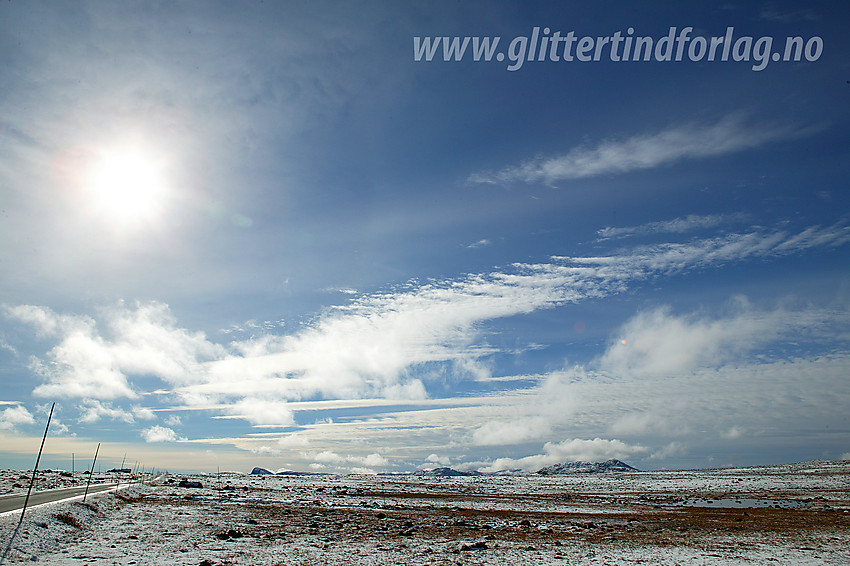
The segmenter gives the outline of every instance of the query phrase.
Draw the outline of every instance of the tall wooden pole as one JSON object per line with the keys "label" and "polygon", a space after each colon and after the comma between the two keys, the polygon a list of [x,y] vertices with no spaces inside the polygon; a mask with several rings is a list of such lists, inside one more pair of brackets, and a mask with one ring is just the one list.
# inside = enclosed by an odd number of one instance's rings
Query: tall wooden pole
{"label": "tall wooden pole", "polygon": [[45,442],[53,412],[55,407],[55,401],[51,407],[51,408],[41,445],[38,453],[31,480],[25,500],[21,515],[19,520],[19,524],[23,521],[24,513],[27,507],[30,496],[36,476],[41,455],[42,455],[43,447]]}
{"label": "tall wooden pole", "polygon": [[92,465],[84,494],[83,502],[85,502],[93,474],[95,464],[97,457],[99,451],[100,443],[98,443],[95,455],[93,460]]}

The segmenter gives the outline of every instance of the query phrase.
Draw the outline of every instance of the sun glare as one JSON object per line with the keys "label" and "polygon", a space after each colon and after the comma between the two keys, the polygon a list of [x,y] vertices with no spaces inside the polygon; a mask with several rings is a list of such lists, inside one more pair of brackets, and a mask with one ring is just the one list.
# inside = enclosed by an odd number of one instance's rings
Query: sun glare
{"label": "sun glare", "polygon": [[164,186],[160,166],[155,159],[138,150],[127,150],[104,153],[93,168],[89,186],[94,209],[97,214],[119,225],[124,225],[154,219],[160,211],[164,194]]}

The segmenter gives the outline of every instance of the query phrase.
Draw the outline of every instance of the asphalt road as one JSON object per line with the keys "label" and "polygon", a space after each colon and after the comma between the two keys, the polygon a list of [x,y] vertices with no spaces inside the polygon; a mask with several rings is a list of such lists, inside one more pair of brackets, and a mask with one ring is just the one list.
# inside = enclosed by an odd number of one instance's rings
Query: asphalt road
{"label": "asphalt road", "polygon": [[[85,486],[72,487],[41,492],[35,492],[31,494],[29,499],[28,508],[38,505],[85,494]],[[26,493],[3,496],[0,499],[0,513],[21,509],[26,498]],[[88,493],[91,494],[106,490],[116,486],[118,484],[112,483],[107,484],[94,484],[89,487]]]}

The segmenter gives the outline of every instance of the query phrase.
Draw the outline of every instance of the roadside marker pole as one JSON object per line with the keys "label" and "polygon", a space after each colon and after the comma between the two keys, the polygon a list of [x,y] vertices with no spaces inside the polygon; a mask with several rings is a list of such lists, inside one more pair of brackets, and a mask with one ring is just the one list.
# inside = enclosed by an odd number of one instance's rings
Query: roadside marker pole
{"label": "roadside marker pole", "polygon": [[100,443],[98,443],[96,451],[89,476],[84,494],[83,500],[81,501],[85,502],[87,495],[88,490],[90,485],[96,460],[97,460],[97,456],[99,451]]}
{"label": "roadside marker pole", "polygon": [[19,525],[23,521],[24,513],[27,507],[30,496],[36,476],[41,455],[42,455],[43,447],[45,442],[53,412],[55,407],[55,401],[51,407],[51,408],[41,445],[39,450],[32,477],[19,521]]}
{"label": "roadside marker pole", "polygon": [[124,467],[126,459],[126,454],[125,452],[123,459],[122,457],[122,461],[120,469],[118,473],[118,479],[117,484],[120,488],[120,479],[123,472]]}

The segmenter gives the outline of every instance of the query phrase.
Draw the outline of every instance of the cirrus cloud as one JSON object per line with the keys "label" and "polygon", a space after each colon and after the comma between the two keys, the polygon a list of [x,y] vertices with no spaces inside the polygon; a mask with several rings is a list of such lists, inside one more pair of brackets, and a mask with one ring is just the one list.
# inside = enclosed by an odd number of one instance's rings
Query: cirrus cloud
{"label": "cirrus cloud", "polygon": [[594,146],[578,146],[561,156],[533,159],[516,166],[510,166],[496,172],[475,173],[468,178],[468,182],[477,183],[502,184],[517,182],[531,183],[540,182],[551,184],[561,181],[653,168],[686,159],[706,158],[753,148],[772,142],[808,135],[813,132],[813,128],[797,129],[764,125],[747,125],[740,115],[730,115],[711,125],[686,124],[672,127],[655,133],[639,135],[619,140],[605,140]]}

